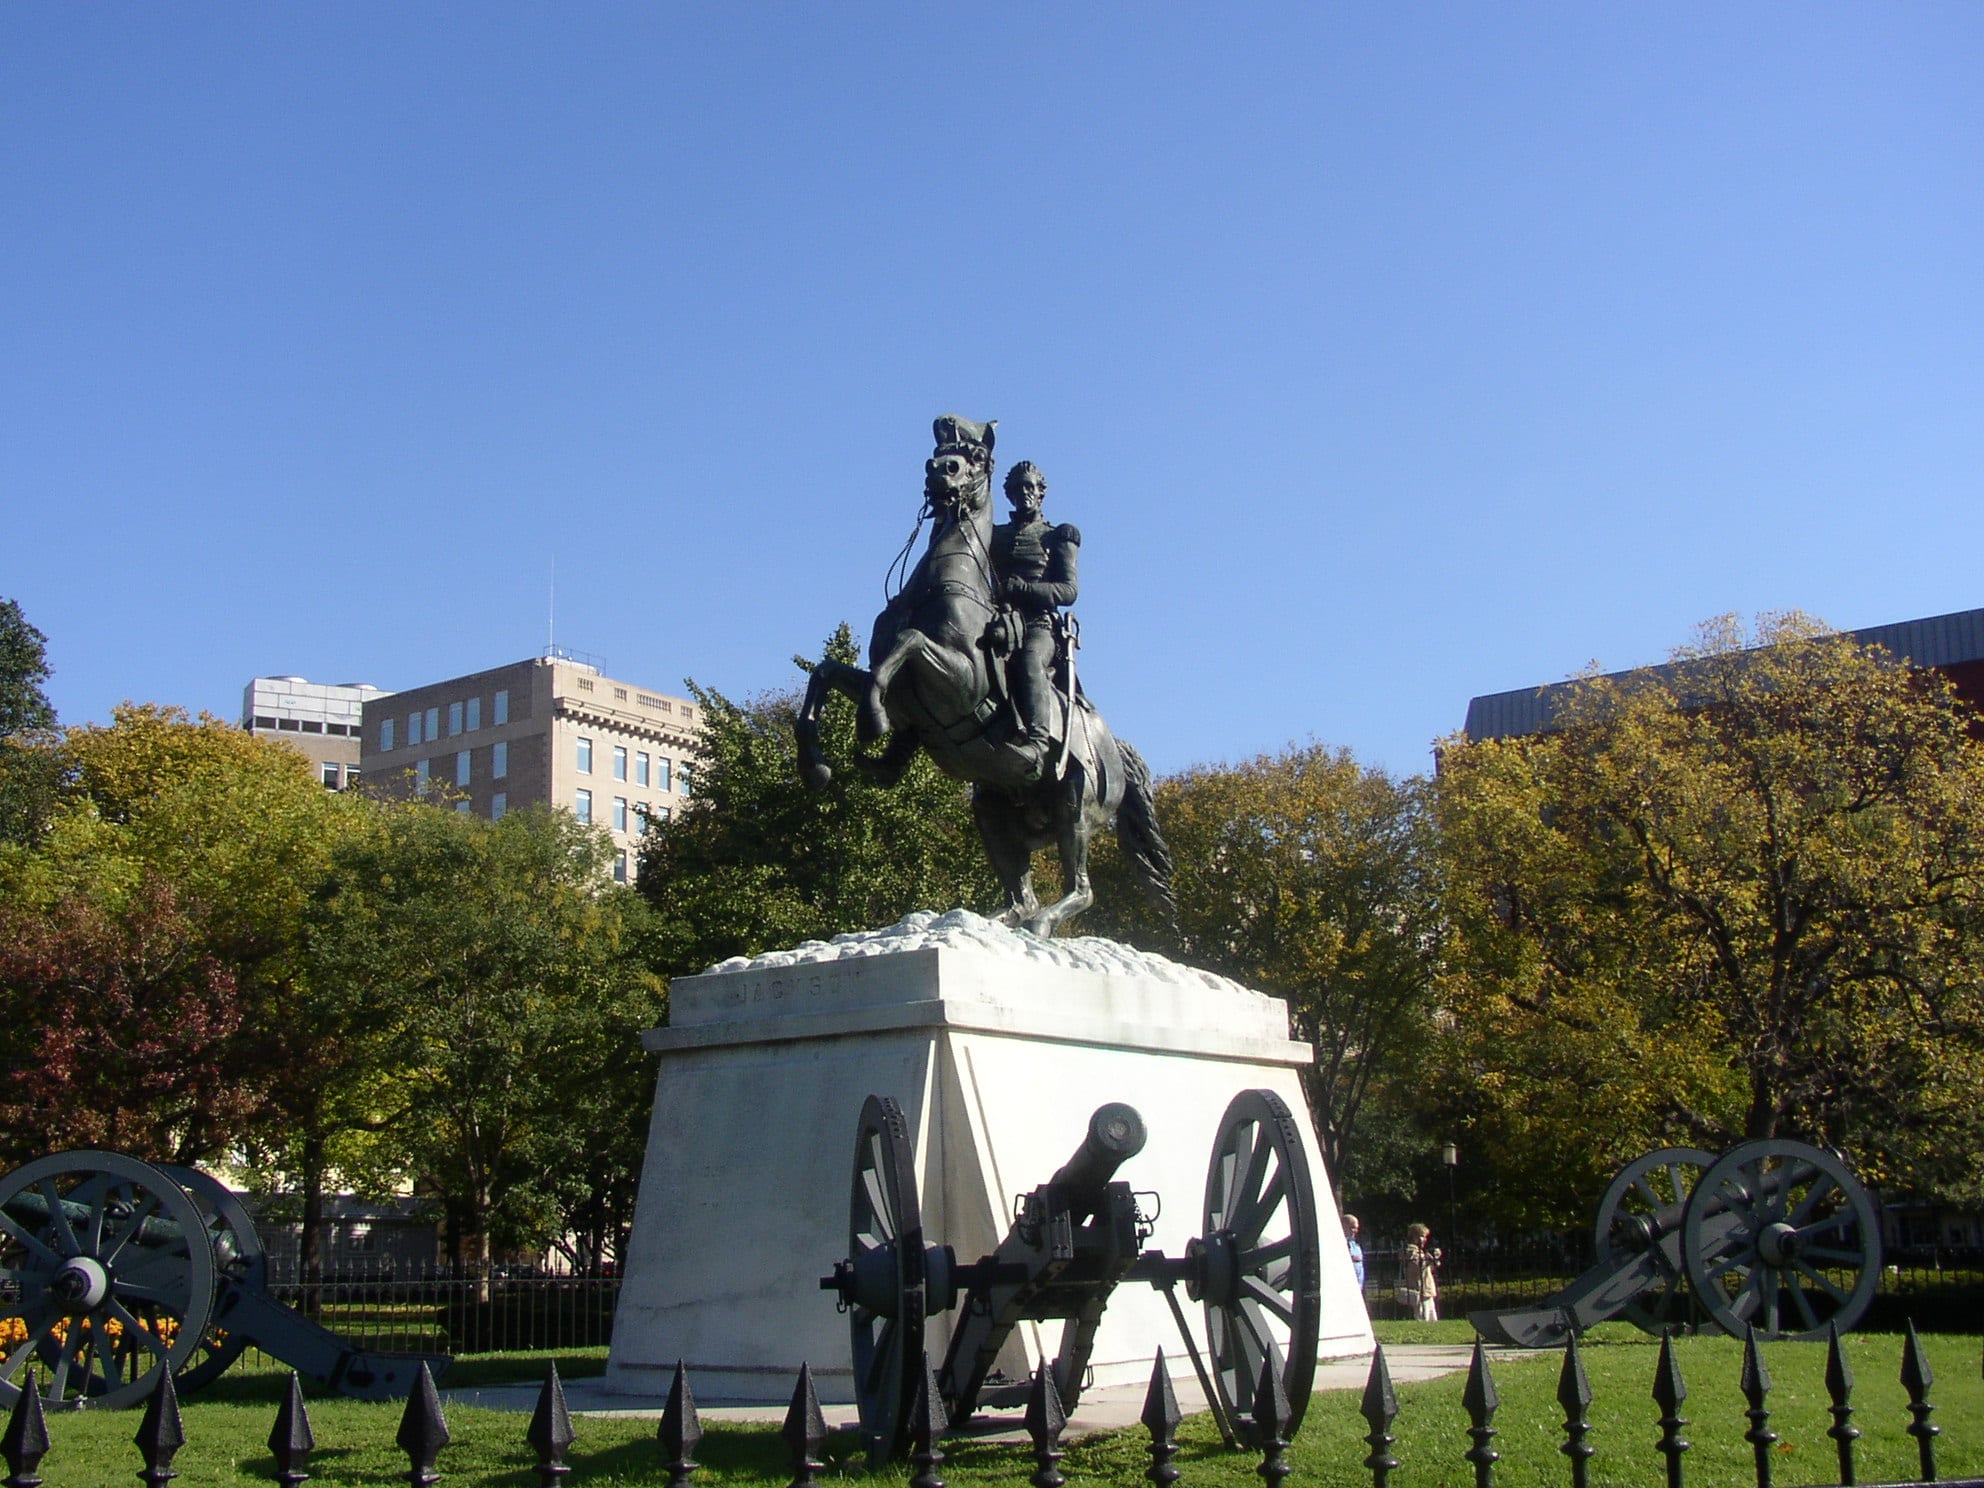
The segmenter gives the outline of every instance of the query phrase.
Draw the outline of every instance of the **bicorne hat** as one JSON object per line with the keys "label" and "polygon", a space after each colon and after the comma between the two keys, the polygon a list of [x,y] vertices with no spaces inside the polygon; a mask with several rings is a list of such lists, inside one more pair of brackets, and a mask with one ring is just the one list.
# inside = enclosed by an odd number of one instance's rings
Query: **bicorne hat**
{"label": "bicorne hat", "polygon": [[995,443],[996,420],[981,423],[972,421],[953,414],[939,416],[933,423],[933,431],[936,447],[940,449],[951,447],[977,447],[989,455]]}

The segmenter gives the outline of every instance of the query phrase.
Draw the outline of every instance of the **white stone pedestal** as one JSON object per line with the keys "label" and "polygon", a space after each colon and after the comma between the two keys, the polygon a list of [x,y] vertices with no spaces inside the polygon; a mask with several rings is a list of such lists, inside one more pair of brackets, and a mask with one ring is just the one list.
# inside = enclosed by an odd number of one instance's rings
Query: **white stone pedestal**
{"label": "white stone pedestal", "polygon": [[[991,1252],[1009,1228],[1015,1197],[1046,1182],[1079,1145],[1095,1107],[1126,1100],[1144,1117],[1149,1143],[1116,1176],[1162,1201],[1150,1246],[1177,1257],[1201,1228],[1207,1168],[1219,1119],[1237,1091],[1262,1086],[1280,1094],[1303,1127],[1323,1235],[1322,1358],[1367,1352],[1374,1346],[1297,1078],[1313,1050],[1289,1039],[1285,1003],[1102,939],[1041,941],[957,911],[912,917],[891,930],[720,967],[672,985],[670,1026],[644,1038],[661,1057],[650,1136],[605,1384],[616,1395],[660,1397],[679,1358],[690,1368],[699,1401],[787,1401],[800,1363],[809,1362],[823,1401],[852,1399],[847,1320],[817,1283],[847,1253],[854,1133],[868,1094],[895,1096],[913,1127],[926,1242],[950,1244],[964,1262]],[[1147,1284],[1124,1284],[1115,1290],[1095,1342],[1093,1382],[1104,1386],[1146,1379],[1159,1346],[1181,1377],[1191,1372],[1163,1297]],[[1059,1342],[1060,1323],[1022,1326],[1000,1367],[1020,1378]],[[926,1335],[933,1359],[941,1359],[950,1318],[934,1314]],[[1203,1312],[1190,1305],[1186,1315],[1203,1349]]]}

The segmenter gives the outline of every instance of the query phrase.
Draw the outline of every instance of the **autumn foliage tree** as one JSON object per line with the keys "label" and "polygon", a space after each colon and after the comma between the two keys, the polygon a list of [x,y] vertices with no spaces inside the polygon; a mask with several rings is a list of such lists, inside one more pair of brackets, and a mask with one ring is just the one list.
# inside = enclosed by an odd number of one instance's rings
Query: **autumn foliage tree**
{"label": "autumn foliage tree", "polygon": [[1786,1135],[1841,1149],[1872,1180],[1953,1194],[1974,1190],[1984,1143],[1984,758],[1973,715],[1943,680],[1793,616],[1767,617],[1752,634],[1729,620],[1710,624],[1668,671],[1585,681],[1549,734],[1444,746],[1438,794],[1450,919],[1446,1119],[1471,1133],[1470,1149],[1499,1181],[1485,1188],[1514,1217],[1579,1222],[1612,1170],[1650,1146],[1676,1142],[1718,1150],[1742,1139]]}
{"label": "autumn foliage tree", "polygon": [[1371,1119],[1377,1106],[1410,1104],[1407,1083],[1429,1036],[1440,924],[1434,892],[1430,830],[1419,781],[1402,781],[1358,764],[1349,752],[1311,743],[1233,766],[1198,767],[1158,782],[1156,811],[1173,856],[1177,938],[1146,909],[1114,852],[1098,853],[1098,905],[1083,926],[1159,949],[1288,1000],[1296,1035],[1317,1045],[1317,1062],[1302,1073],[1326,1163],[1341,1187],[1401,1182],[1386,1120]]}

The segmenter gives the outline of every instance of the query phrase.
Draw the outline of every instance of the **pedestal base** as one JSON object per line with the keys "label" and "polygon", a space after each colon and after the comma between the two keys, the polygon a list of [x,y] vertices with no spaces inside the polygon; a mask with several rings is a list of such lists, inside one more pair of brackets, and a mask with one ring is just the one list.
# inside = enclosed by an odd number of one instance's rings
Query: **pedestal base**
{"label": "pedestal base", "polygon": [[[648,1147],[605,1385],[618,1395],[661,1396],[678,1359],[691,1370],[699,1400],[784,1402],[804,1361],[825,1401],[852,1398],[847,1321],[818,1283],[847,1253],[855,1123],[867,1094],[894,1095],[912,1123],[926,1242],[950,1244],[965,1262],[991,1252],[1010,1227],[1014,1197],[1046,1182],[1079,1145],[1093,1109],[1112,1099],[1136,1106],[1150,1131],[1147,1147],[1118,1173],[1158,1215],[1149,1246],[1178,1257],[1200,1230],[1208,1163],[1219,1118],[1238,1090],[1259,1086],[1279,1093],[1303,1127],[1323,1233],[1321,1357],[1367,1352],[1374,1346],[1297,1078],[1313,1051],[1289,1039],[1283,1002],[1102,940],[1041,941],[959,912],[912,917],[894,930],[723,967],[673,984],[670,1027],[645,1036],[661,1059]],[[1125,1284],[1115,1291],[1097,1336],[1091,1379],[1102,1386],[1147,1378],[1158,1347],[1181,1376],[1190,1369],[1165,1300],[1149,1285]],[[1059,1323],[1019,1328],[1000,1367],[1020,1379],[1059,1344]],[[951,1321],[935,1314],[925,1336],[933,1359],[941,1359]],[[1204,1317],[1192,1306],[1186,1316],[1203,1348]]]}

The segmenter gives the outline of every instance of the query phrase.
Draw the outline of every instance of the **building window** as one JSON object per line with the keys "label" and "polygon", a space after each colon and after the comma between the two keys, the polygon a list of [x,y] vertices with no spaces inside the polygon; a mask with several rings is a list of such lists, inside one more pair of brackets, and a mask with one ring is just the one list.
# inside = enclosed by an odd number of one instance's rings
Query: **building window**
{"label": "building window", "polygon": [[660,789],[666,791],[671,789],[671,774],[672,770],[671,761],[665,757],[656,757],[656,773],[655,784]]}
{"label": "building window", "polygon": [[616,701],[626,701],[628,696],[627,689],[620,687],[614,687],[614,696]]}
{"label": "building window", "polygon": [[345,770],[345,787],[349,789],[357,786],[360,779],[360,772],[358,768],[353,766],[347,766]]}
{"label": "building window", "polygon": [[451,737],[461,734],[463,727],[463,706],[461,702],[453,702],[448,705],[448,733]]}
{"label": "building window", "polygon": [[429,774],[429,762],[425,759],[417,760],[414,766],[414,778],[417,789],[424,790],[428,784]]}
{"label": "building window", "polygon": [[425,709],[425,731],[426,739],[430,742],[440,738],[440,710],[438,705]]}
{"label": "building window", "polygon": [[582,737],[576,741],[576,767],[579,773],[591,774],[593,759],[593,740]]}
{"label": "building window", "polygon": [[507,742],[497,742],[491,748],[491,778],[502,779],[507,777]]}
{"label": "building window", "polygon": [[454,803],[454,809],[456,813],[466,815],[470,813],[471,809],[471,803],[465,800],[461,800]]}
{"label": "building window", "polygon": [[635,783],[644,787],[650,785],[650,756],[644,751],[636,754],[635,777]]}
{"label": "building window", "polygon": [[613,778],[618,781],[625,781],[628,777],[628,749],[624,746],[613,746],[612,758]]}
{"label": "building window", "polygon": [[493,723],[501,726],[509,721],[509,694],[507,690],[499,690],[494,694],[493,703]]}
{"label": "building window", "polygon": [[615,797],[613,801],[612,822],[613,830],[625,832],[628,826],[628,803],[625,797]]}
{"label": "building window", "polygon": [[623,884],[627,882],[628,870],[628,856],[625,850],[621,849],[616,852],[613,872],[614,880]]}
{"label": "building window", "polygon": [[666,822],[671,819],[671,808],[666,806],[657,806],[652,809],[652,816],[655,821]]}
{"label": "building window", "polygon": [[455,778],[457,786],[466,787],[471,783],[471,751],[464,750],[457,753],[455,763]]}
{"label": "building window", "polygon": [[507,810],[507,796],[505,792],[497,792],[491,797],[490,817],[492,821],[502,820]]}
{"label": "building window", "polygon": [[322,767],[322,783],[327,787],[334,790],[338,789],[340,781],[340,771],[337,763],[325,763]]}
{"label": "building window", "polygon": [[678,794],[688,797],[692,792],[692,767],[690,762],[685,761],[680,763],[676,772],[675,788]]}
{"label": "building window", "polygon": [[389,752],[394,749],[395,719],[387,718],[381,721],[379,733],[379,747],[382,752]]}
{"label": "building window", "polygon": [[466,729],[472,732],[477,730],[481,727],[480,718],[480,697],[467,699],[466,708]]}
{"label": "building window", "polygon": [[580,789],[576,792],[574,814],[580,822],[587,823],[592,822],[592,794],[590,790]]}
{"label": "building window", "polygon": [[417,711],[408,716],[407,740],[408,746],[414,746],[423,742],[421,726],[423,716]]}

